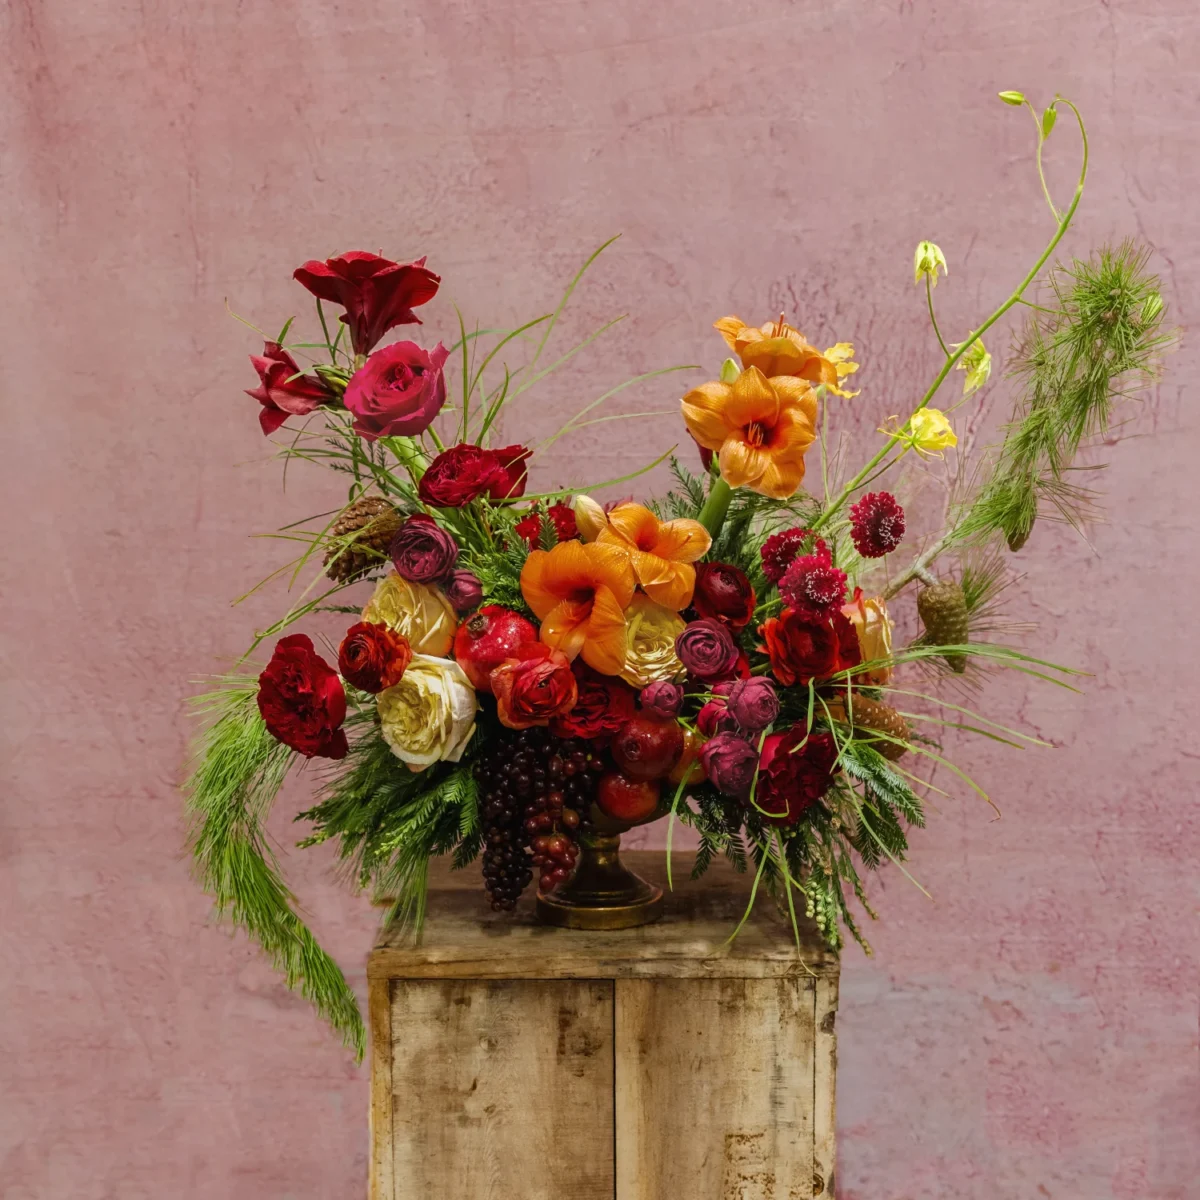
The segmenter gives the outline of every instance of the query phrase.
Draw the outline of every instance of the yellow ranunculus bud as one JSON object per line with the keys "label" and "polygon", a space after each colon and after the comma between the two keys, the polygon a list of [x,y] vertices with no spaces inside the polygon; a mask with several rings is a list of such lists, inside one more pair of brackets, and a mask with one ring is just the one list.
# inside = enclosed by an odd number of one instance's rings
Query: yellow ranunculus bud
{"label": "yellow ranunculus bud", "polygon": [[377,583],[375,591],[362,613],[363,622],[382,623],[405,637],[416,654],[443,656],[449,653],[457,627],[457,617],[450,602],[440,590],[423,584],[410,582],[393,571]]}
{"label": "yellow ranunculus bud", "polygon": [[416,772],[440,761],[458,762],[475,730],[475,718],[478,707],[475,692],[463,670],[454,660],[418,654],[414,655],[400,682],[378,694],[377,707],[382,735],[394,754]]}
{"label": "yellow ranunculus bud", "polygon": [[587,495],[577,495],[573,507],[577,529],[580,537],[585,543],[594,541],[608,525],[608,519],[602,505]]}
{"label": "yellow ranunculus bud", "polygon": [[948,269],[946,259],[940,247],[930,241],[922,241],[918,244],[914,257],[914,283],[919,284],[923,277],[928,277],[931,286],[936,286],[938,278],[938,270],[941,269],[942,273],[948,275]]}
{"label": "yellow ranunculus bud", "polygon": [[904,438],[919,452],[930,454],[938,453],[957,444],[957,438],[945,414],[939,410],[926,407],[915,412],[910,419],[909,432]]}
{"label": "yellow ranunculus bud", "polygon": [[676,612],[653,601],[645,594],[637,593],[625,613],[627,624],[625,661],[619,677],[636,688],[643,688],[656,681],[673,680],[682,675],[684,668],[675,651],[675,640],[686,626],[686,622]]}

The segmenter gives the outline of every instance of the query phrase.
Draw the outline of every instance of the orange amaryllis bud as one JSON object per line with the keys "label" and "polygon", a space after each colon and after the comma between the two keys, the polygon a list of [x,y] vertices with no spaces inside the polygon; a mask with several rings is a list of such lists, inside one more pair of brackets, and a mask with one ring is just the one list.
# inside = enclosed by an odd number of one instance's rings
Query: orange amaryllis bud
{"label": "orange amaryllis bud", "polygon": [[628,555],[621,547],[596,543],[584,544],[573,540],[560,543],[549,551],[534,550],[528,557],[521,573],[521,589],[526,602],[541,622],[540,640],[572,659],[581,656],[586,664],[602,674],[617,675],[624,665],[626,646],[626,608],[632,599],[636,584]]}
{"label": "orange amaryllis bud", "polygon": [[718,452],[722,477],[732,487],[744,487],[779,500],[789,498],[799,487],[805,475],[804,454],[814,440],[818,401],[810,384],[802,378],[786,375],[769,378],[757,367],[751,365],[731,384],[715,381],[693,389],[682,400],[682,412],[689,432],[702,447]]}
{"label": "orange amaryllis bud", "polygon": [[598,532],[598,544],[622,547],[627,553],[638,583],[651,599],[669,609],[679,611],[691,602],[695,581],[694,563],[708,551],[712,541],[711,534],[697,521],[683,518],[662,522],[648,509],[636,503],[622,503],[608,514],[607,525]]}
{"label": "orange amaryllis bud", "polygon": [[804,336],[782,319],[768,322],[757,328],[746,325],[739,317],[729,316],[716,321],[713,325],[740,359],[744,368],[755,366],[769,378],[782,375],[796,376],[815,384],[822,384],[835,394],[848,397],[857,394],[840,390],[839,385],[843,378],[857,370],[857,364],[852,362],[853,346],[848,343],[840,343],[823,353],[808,343]]}

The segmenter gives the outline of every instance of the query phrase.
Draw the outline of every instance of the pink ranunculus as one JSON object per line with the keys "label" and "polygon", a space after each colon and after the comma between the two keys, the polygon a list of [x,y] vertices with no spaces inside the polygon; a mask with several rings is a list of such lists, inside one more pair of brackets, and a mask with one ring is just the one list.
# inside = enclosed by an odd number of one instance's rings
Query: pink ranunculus
{"label": "pink ranunculus", "polygon": [[410,263],[397,263],[369,252],[351,251],[324,261],[310,260],[294,271],[294,278],[319,299],[342,305],[346,310],[341,320],[349,326],[354,354],[368,354],[388,330],[401,324],[421,323],[412,309],[431,301],[438,289],[441,278],[425,267],[425,257]]}
{"label": "pink ranunculus", "polygon": [[300,373],[301,369],[292,357],[277,342],[266,342],[262,356],[250,355],[251,361],[260,377],[260,385],[254,389],[247,389],[247,394],[259,401],[263,407],[259,415],[260,423],[264,436],[273,433],[292,415],[305,416],[333,398],[332,393],[320,380]]}
{"label": "pink ranunculus", "polygon": [[344,395],[345,406],[355,416],[355,430],[364,440],[373,441],[380,437],[417,435],[424,431],[436,417],[445,400],[446,387],[442,369],[449,352],[441,343],[428,352],[415,343],[406,341],[392,344],[372,354],[350,380]]}

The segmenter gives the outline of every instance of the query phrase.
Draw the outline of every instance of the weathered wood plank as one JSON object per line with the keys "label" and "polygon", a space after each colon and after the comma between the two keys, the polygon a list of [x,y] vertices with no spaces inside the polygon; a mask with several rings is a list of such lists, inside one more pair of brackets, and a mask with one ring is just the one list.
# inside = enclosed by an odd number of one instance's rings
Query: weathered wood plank
{"label": "weathered wood plank", "polygon": [[836,1093],[837,1039],[835,1025],[838,1002],[839,979],[826,977],[815,980],[814,1120],[814,1197],[835,1198],[836,1150]]}
{"label": "weathered wood plank", "polygon": [[369,1200],[395,1200],[392,1142],[393,1133],[392,1082],[392,1016],[391,985],[388,980],[375,978],[368,982],[368,1019],[370,1034],[371,1092],[370,1101],[369,1130],[371,1162]]}
{"label": "weathered wood plank", "polygon": [[619,979],[615,982],[616,1106],[616,1200],[661,1200],[669,1196],[692,1196],[709,1200],[810,1200],[813,1194],[814,979],[807,977],[786,979],[650,980]]}
{"label": "weathered wood plank", "polygon": [[[837,962],[812,923],[802,920],[800,953],[796,948],[789,922],[767,895],[760,895],[754,913],[733,943],[727,940],[746,907],[752,880],[719,861],[699,881],[691,881],[692,854],[674,855],[674,891],[667,894],[664,920],[640,929],[606,932],[557,929],[537,924],[528,901],[516,915],[491,913],[486,907],[476,870],[451,873],[446,862],[432,863],[427,925],[419,946],[395,928],[383,932],[368,963],[369,978],[770,978],[837,974]],[[665,886],[665,859],[662,853],[632,852],[623,856],[632,868],[649,880]]]}
{"label": "weathered wood plank", "polygon": [[428,1200],[432,1197],[460,1197],[466,1200],[613,1200],[613,1090],[612,982],[524,980],[397,980],[392,985],[393,1058],[391,1068],[394,1200]]}

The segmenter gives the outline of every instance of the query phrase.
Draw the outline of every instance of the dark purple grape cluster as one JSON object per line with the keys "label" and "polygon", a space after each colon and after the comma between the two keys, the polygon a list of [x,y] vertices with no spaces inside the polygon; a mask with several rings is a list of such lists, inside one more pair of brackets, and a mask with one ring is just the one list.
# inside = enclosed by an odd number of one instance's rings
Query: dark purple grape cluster
{"label": "dark purple grape cluster", "polygon": [[591,809],[598,778],[605,768],[601,752],[584,739],[557,739],[544,728],[537,727],[498,738],[475,765],[484,835],[482,855],[484,884],[493,910],[511,910],[531,879],[534,866],[539,869],[539,890],[549,892],[572,876],[578,856],[578,835],[591,829]]}

